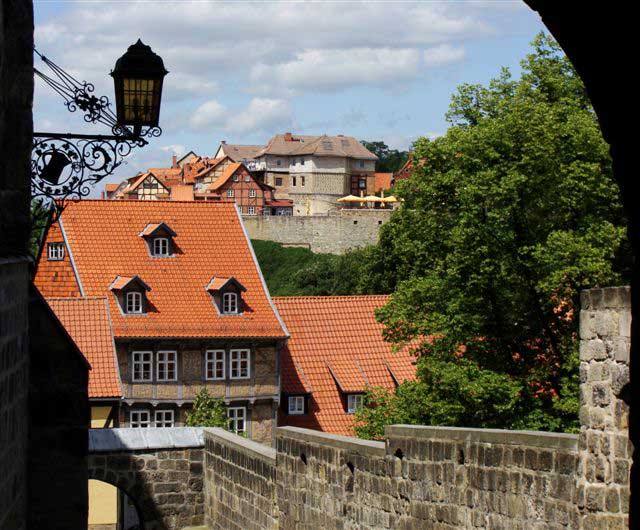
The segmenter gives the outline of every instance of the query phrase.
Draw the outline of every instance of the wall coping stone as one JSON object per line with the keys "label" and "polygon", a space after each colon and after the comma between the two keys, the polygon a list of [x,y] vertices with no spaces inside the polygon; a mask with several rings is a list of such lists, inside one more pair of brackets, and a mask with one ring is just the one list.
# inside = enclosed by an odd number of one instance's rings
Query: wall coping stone
{"label": "wall coping stone", "polygon": [[144,429],[132,428],[117,428],[109,429],[105,428],[89,429],[89,453],[124,451],[134,451],[150,449],[166,449],[204,447],[203,429],[194,427],[175,427],[170,429],[164,428],[148,428]]}
{"label": "wall coping stone", "polygon": [[555,433],[539,431],[526,431],[451,427],[435,426],[401,425],[392,425],[385,428],[385,435],[387,439],[387,445],[389,445],[389,439],[404,438],[446,440],[514,445],[520,445],[553,449],[560,449],[577,450],[578,434]]}
{"label": "wall coping stone", "polygon": [[367,440],[351,437],[332,434],[303,428],[287,426],[277,428],[277,436],[281,436],[295,439],[300,441],[326,445],[356,453],[382,457],[386,455],[385,443],[376,441]]}
{"label": "wall coping stone", "polygon": [[581,301],[581,309],[586,310],[621,309],[631,308],[631,295],[629,286],[620,286],[618,287],[595,288],[581,291],[580,295]]}
{"label": "wall coping stone", "polygon": [[220,428],[204,428],[205,438],[210,436],[224,441],[225,443],[234,445],[238,450],[269,460],[271,464],[275,464],[276,456],[276,450],[271,447],[235,434]]}

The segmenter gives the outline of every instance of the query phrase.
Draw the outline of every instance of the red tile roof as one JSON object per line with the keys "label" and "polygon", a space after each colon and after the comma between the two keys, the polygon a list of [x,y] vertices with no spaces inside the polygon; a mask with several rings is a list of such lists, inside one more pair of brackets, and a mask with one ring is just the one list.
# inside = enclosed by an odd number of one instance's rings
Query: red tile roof
{"label": "red tile roof", "polygon": [[215,191],[219,189],[223,185],[239,170],[243,167],[243,163],[233,162],[227,166],[222,175],[218,178],[213,183],[208,186],[208,191]]}
{"label": "red tile roof", "polygon": [[385,173],[375,172],[374,175],[374,192],[378,192],[382,190],[386,191],[392,188],[393,182],[393,173]]}
{"label": "red tile roof", "polygon": [[[234,202],[214,202],[82,200],[68,204],[59,219],[68,243],[67,253],[74,265],[82,296],[108,296],[115,337],[285,337],[286,333],[272,304]],[[151,289],[146,295],[148,311],[145,315],[123,315],[118,306],[115,294],[109,291],[109,287],[118,276],[129,277],[139,276]],[[206,288],[212,277],[235,277],[247,290],[243,295],[245,311],[239,315],[219,315]],[[178,234],[173,238],[175,254],[167,258],[150,257],[145,240],[138,235],[148,224],[165,222]],[[47,272],[46,259],[41,259],[35,281],[45,296],[56,292],[57,279]]]}
{"label": "red tile roof", "polygon": [[290,338],[283,352],[281,369],[282,389],[285,394],[298,394],[311,393],[313,398],[309,414],[297,416],[293,415],[281,415],[278,423],[321,430],[338,434],[353,435],[353,415],[347,414],[343,402],[343,393],[362,393],[367,386],[380,386],[392,390],[399,382],[415,378],[414,358],[408,348],[397,352],[392,351],[392,346],[382,338],[383,326],[375,320],[375,310],[388,302],[388,296],[339,296],[335,297],[275,297],[274,301],[290,334]]}
{"label": "red tile roof", "polygon": [[107,300],[105,297],[77,297],[73,298],[48,298],[46,301],[91,366],[91,370],[89,374],[89,398],[118,398],[123,395],[117,366],[116,355]]}

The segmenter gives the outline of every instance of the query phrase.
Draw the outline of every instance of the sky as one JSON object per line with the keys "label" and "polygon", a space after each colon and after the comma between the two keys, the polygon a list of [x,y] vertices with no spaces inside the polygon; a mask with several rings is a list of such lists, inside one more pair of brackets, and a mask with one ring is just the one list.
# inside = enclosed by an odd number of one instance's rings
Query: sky
{"label": "sky", "polygon": [[[275,133],[350,135],[363,140],[384,140],[391,148],[408,149],[417,137],[442,135],[447,129],[445,115],[455,88],[464,83],[487,83],[504,66],[519,76],[519,62],[529,53],[531,40],[544,27],[538,16],[520,0],[468,1],[273,1],[65,0],[34,0],[36,49],[79,79],[94,83],[97,94],[107,95],[113,102],[113,82],[109,74],[117,59],[139,38],[161,56],[169,73],[165,79],[160,120],[163,134],[133,154],[105,182],[117,182],[147,168],[168,166],[174,153],[179,156],[191,150],[203,156],[213,156],[221,140],[231,143],[264,144]],[[80,113],[68,113],[59,96],[37,79],[33,105],[35,131],[110,134],[100,125],[85,124]],[[35,66],[42,68],[36,56]]]}

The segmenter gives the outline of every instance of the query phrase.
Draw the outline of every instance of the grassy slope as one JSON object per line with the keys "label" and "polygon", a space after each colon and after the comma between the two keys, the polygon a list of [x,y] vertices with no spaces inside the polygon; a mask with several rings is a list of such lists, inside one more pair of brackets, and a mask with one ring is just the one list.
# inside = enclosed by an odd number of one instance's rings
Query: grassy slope
{"label": "grassy slope", "polygon": [[336,256],[329,254],[316,254],[305,248],[291,247],[285,247],[278,243],[270,241],[252,240],[255,253],[272,296],[290,296],[311,294],[306,288],[298,286],[293,280],[297,272],[303,269],[335,260]]}

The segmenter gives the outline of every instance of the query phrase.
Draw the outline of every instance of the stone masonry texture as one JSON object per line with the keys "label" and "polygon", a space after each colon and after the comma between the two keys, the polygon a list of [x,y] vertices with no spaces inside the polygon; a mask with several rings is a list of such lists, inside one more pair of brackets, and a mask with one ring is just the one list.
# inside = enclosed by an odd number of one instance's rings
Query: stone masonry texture
{"label": "stone masonry texture", "polygon": [[348,250],[377,243],[381,226],[389,220],[391,210],[360,210],[354,209],[333,212],[325,216],[243,216],[243,222],[251,239],[274,241],[286,245],[306,247],[314,252],[323,253],[343,254]]}
{"label": "stone masonry texture", "polygon": [[291,427],[277,428],[275,449],[256,450],[255,443],[222,431],[205,429],[205,513],[209,529],[245,528],[250,529],[438,529],[619,529],[628,528],[630,455],[632,450],[627,433],[627,407],[623,399],[628,381],[630,307],[628,287],[591,290],[582,294],[581,331],[581,433],[577,435],[535,432],[417,426],[388,426],[384,442],[372,442]]}
{"label": "stone masonry texture", "polygon": [[30,162],[32,131],[33,65],[33,17],[31,0],[3,0],[0,4],[0,150],[3,154],[0,161],[0,530],[21,530],[26,528],[27,483],[28,387],[28,343],[27,339],[29,267],[28,257]]}

